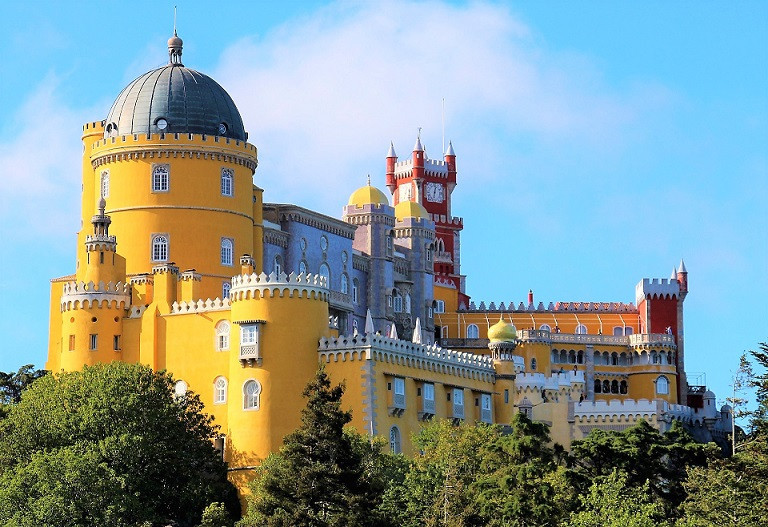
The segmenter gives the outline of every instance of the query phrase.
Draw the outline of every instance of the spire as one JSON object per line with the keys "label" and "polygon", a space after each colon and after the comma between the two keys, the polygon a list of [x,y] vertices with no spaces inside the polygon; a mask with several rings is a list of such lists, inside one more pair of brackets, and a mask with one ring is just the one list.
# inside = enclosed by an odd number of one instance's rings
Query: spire
{"label": "spire", "polygon": [[422,344],[422,334],[420,318],[417,316],[413,332],[412,342],[415,343]]}
{"label": "spire", "polygon": [[423,151],[424,149],[420,140],[421,127],[419,127],[418,130],[417,140],[413,150],[414,152],[419,151]]}
{"label": "spire", "polygon": [[447,156],[455,156],[455,153],[451,141],[449,141],[449,145],[447,150],[445,154]]}
{"label": "spire", "polygon": [[183,66],[181,58],[182,54],[183,40],[178,37],[176,27],[176,7],[174,7],[174,29],[173,36],[168,40],[169,64]]}
{"label": "spire", "polygon": [[670,280],[677,280],[677,270],[674,266],[673,269],[672,273],[670,277]]}
{"label": "spire", "polygon": [[369,173],[367,176],[367,186],[371,186],[371,182],[370,175]]}
{"label": "spire", "polygon": [[677,270],[677,272],[682,273],[687,273],[687,271],[683,260],[681,257],[681,260]]}
{"label": "spire", "polygon": [[392,140],[390,143],[390,146],[387,154],[387,158],[395,158],[397,157],[393,144]]}
{"label": "spire", "polygon": [[364,330],[365,334],[371,334],[375,333],[375,330],[370,309],[367,310],[365,325]]}
{"label": "spire", "polygon": [[388,337],[397,341],[398,337],[396,326],[394,322],[392,322]]}

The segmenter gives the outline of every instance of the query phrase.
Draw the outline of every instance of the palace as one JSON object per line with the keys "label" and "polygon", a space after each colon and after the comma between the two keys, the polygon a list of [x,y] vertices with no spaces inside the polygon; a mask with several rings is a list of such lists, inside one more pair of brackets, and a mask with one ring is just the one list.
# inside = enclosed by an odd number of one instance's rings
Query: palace
{"label": "palace", "polygon": [[[182,40],[175,35],[168,42],[170,63],[138,77],[119,94],[104,120],[87,123],[83,129],[82,227],[78,235],[76,273],[52,280],[48,370],[67,371],[100,362],[131,361],[170,371],[177,380],[177,393],[196,392],[222,429],[218,444],[232,469],[252,466],[280,447],[283,437],[299,425],[303,388],[323,362],[334,381],[346,381],[345,403],[359,432],[387,437],[393,452],[414,453],[409,436],[430,419],[506,424],[517,411],[549,425],[553,440],[566,446],[595,428],[622,430],[642,418],[661,430],[680,420],[701,440],[725,441],[732,425],[730,407],[717,408],[713,392],[687,382],[684,366],[684,301],[688,292],[688,273],[682,261],[669,279],[642,279],[635,288],[635,303],[579,302],[535,303],[533,292],[521,303],[471,302],[460,267],[462,219],[453,215],[451,198],[457,184],[457,157],[451,144],[441,159],[428,159],[419,137],[409,155],[400,159],[391,143],[386,157],[385,192],[369,184],[353,192],[339,220],[292,204],[263,203],[263,190],[253,183],[259,159],[232,98],[214,79],[182,65]],[[232,471],[236,485],[243,487],[250,471]]]}

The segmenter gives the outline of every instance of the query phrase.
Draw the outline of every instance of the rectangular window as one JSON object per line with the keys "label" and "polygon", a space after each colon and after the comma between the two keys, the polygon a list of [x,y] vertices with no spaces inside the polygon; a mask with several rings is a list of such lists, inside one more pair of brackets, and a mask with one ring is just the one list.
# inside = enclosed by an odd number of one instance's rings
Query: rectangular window
{"label": "rectangular window", "polygon": [[152,166],[152,192],[169,192],[169,164],[157,164]]}
{"label": "rectangular window", "polygon": [[434,401],[434,384],[429,384],[425,383],[423,387],[423,396],[425,400],[429,400]]}
{"label": "rectangular window", "polygon": [[233,181],[234,173],[232,169],[223,168],[221,172],[221,195],[229,197],[233,196]]}
{"label": "rectangular window", "polygon": [[256,343],[257,326],[244,326],[241,330],[241,345],[249,345]]}
{"label": "rectangular window", "polygon": [[70,334],[69,337],[69,345],[68,350],[70,351],[74,351],[75,349],[75,336],[74,334]]}
{"label": "rectangular window", "polygon": [[504,403],[507,404],[509,403],[509,391],[510,390],[506,389],[504,391]]}
{"label": "rectangular window", "polygon": [[109,182],[109,170],[105,170],[101,172],[101,197],[105,198],[109,198],[109,191],[110,187]]}
{"label": "rectangular window", "polygon": [[393,405],[394,407],[403,409],[406,405],[405,392],[405,379],[401,378],[393,378],[394,386]]}
{"label": "rectangular window", "polygon": [[442,300],[436,300],[435,303],[435,312],[438,313],[444,313],[445,311],[445,302]]}
{"label": "rectangular window", "polygon": [[116,352],[117,351],[121,350],[121,336],[119,335],[114,335],[113,340],[113,348]]}
{"label": "rectangular window", "polygon": [[448,338],[448,326],[442,326],[441,329],[441,338]]}
{"label": "rectangular window", "polygon": [[89,339],[89,350],[94,351],[92,350],[97,350],[98,346],[98,335],[96,334],[90,334]]}
{"label": "rectangular window", "polygon": [[464,402],[464,397],[463,390],[459,388],[457,388],[453,390],[454,401],[454,405],[457,406],[463,406]]}

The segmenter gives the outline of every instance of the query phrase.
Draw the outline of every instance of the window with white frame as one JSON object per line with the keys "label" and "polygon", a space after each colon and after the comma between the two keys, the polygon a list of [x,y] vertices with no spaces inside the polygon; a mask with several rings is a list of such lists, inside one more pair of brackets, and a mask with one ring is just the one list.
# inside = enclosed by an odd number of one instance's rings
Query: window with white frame
{"label": "window with white frame", "polygon": [[349,290],[349,281],[348,277],[346,273],[341,274],[341,292],[344,294],[348,294]]}
{"label": "window with white frame", "polygon": [[222,285],[222,299],[226,299],[230,297],[229,296],[231,288],[231,283],[227,281],[224,281]]}
{"label": "window with white frame", "polygon": [[216,335],[216,351],[224,351],[229,349],[230,335],[230,325],[228,321],[221,320],[215,327]]}
{"label": "window with white frame", "polygon": [[255,380],[247,380],[243,386],[243,410],[258,410],[260,406],[260,400],[261,386],[259,382]]}
{"label": "window with white frame", "polygon": [[221,376],[215,380],[214,385],[214,398],[213,400],[214,404],[225,404],[227,399],[227,381],[225,377]]}
{"label": "window with white frame", "polygon": [[441,338],[445,339],[448,338],[449,330],[448,331],[448,326],[442,326],[441,329],[440,334]]}
{"label": "window with white frame", "polygon": [[669,395],[669,383],[668,379],[664,376],[660,376],[655,380],[656,386],[656,395]]}
{"label": "window with white frame", "polygon": [[430,383],[425,383],[423,386],[423,398],[428,401],[434,401],[435,398],[434,393],[434,384]]}
{"label": "window with white frame", "polygon": [[222,196],[230,197],[233,196],[233,185],[234,173],[232,169],[222,168],[221,173],[221,182],[220,187]]}
{"label": "window with white frame", "polygon": [[229,238],[222,238],[220,247],[221,265],[229,266],[233,266],[233,261],[234,245],[233,240]]}
{"label": "window with white frame", "polygon": [[325,262],[320,265],[319,270],[319,274],[320,276],[325,278],[326,279],[326,283],[330,288],[330,268]]}
{"label": "window with white frame", "polygon": [[105,198],[109,197],[110,183],[110,174],[109,170],[103,170],[101,173],[100,185],[100,189],[101,197]]}
{"label": "window with white frame", "polygon": [[490,423],[492,420],[491,395],[484,392],[481,396],[481,419],[483,422]]}
{"label": "window with white frame", "polygon": [[401,435],[399,430],[397,426],[393,426],[390,430],[390,448],[392,453],[396,454],[400,454],[402,450],[401,449]]}
{"label": "window with white frame", "polygon": [[576,334],[587,334],[587,329],[585,325],[583,324],[578,324],[575,331]]}
{"label": "window with white frame", "polygon": [[241,345],[255,345],[257,342],[257,325],[245,325],[241,327]]}
{"label": "window with white frame", "polygon": [[542,324],[539,328],[539,330],[544,331],[551,331],[551,327],[547,324]]}
{"label": "window with white frame", "polygon": [[168,235],[159,234],[152,236],[152,262],[163,262],[168,260],[169,248]]}
{"label": "window with white frame", "polygon": [[434,311],[437,313],[444,313],[445,311],[445,302],[442,300],[435,300],[434,303],[435,301]]}
{"label": "window with white frame", "polygon": [[403,378],[397,377],[393,379],[394,389],[394,396],[393,401],[395,406],[399,408],[405,408],[405,379]]}
{"label": "window with white frame", "polygon": [[355,278],[352,283],[352,301],[357,304],[359,301],[359,283],[357,279]]}
{"label": "window with white frame", "polygon": [[479,338],[479,330],[478,326],[474,324],[471,324],[467,326],[466,331],[466,338],[469,339],[475,339]]}
{"label": "window with white frame", "polygon": [[459,406],[463,407],[464,403],[464,394],[463,389],[459,388],[454,388],[453,391],[453,402],[454,406]]}
{"label": "window with white frame", "polygon": [[156,164],[152,166],[152,192],[169,192],[169,181],[170,165],[166,164]]}

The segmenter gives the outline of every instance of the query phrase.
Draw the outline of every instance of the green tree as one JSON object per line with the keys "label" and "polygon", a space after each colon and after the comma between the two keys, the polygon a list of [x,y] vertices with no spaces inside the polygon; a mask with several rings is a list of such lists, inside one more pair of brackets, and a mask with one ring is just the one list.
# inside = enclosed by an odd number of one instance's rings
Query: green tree
{"label": "green tree", "polygon": [[705,466],[709,457],[715,455],[718,449],[714,444],[700,444],[675,421],[667,434],[661,434],[643,420],[622,432],[593,429],[585,439],[574,441],[572,445],[574,464],[573,471],[582,493],[595,482],[600,483],[617,469],[626,475],[626,482],[629,487],[640,488],[647,482],[653,497],[665,505],[665,509],[670,513],[685,499],[686,493],[682,484],[686,477],[687,466]]}
{"label": "green tree", "polygon": [[251,486],[248,513],[238,525],[245,526],[359,526],[378,525],[384,523],[375,512],[382,490],[374,466],[373,453],[364,441],[356,440],[353,432],[345,432],[344,428],[351,420],[351,412],[341,410],[341,401],[344,390],[343,384],[332,387],[326,371],[321,367],[302,394],[309,400],[302,411],[300,428],[285,437],[283,446],[278,453],[271,454],[261,465]]}
{"label": "green tree", "polygon": [[233,523],[224,503],[218,502],[213,502],[203,512],[202,519],[199,527],[232,527]]}
{"label": "green tree", "polygon": [[197,396],[190,394],[180,397],[174,395],[174,381],[169,374],[153,371],[144,365],[117,363],[87,367],[82,371],[42,377],[26,390],[20,402],[12,407],[6,419],[0,421],[0,523],[19,526],[110,525],[134,525],[146,522],[190,526],[198,524],[205,506],[214,501],[225,501],[233,514],[240,514],[235,490],[227,480],[226,467],[211,443],[217,431],[210,418],[202,413],[202,404]]}
{"label": "green tree", "polygon": [[627,475],[615,470],[611,474],[592,484],[584,495],[579,496],[580,510],[571,514],[570,518],[561,525],[571,527],[664,527],[672,525],[666,521],[664,507],[659,503],[653,501],[648,482],[639,487],[629,486]]}
{"label": "green tree", "polygon": [[387,493],[384,506],[399,526],[476,526],[557,525],[573,497],[564,469],[555,462],[555,450],[550,447],[547,426],[529,421],[523,414],[517,414],[509,427],[463,424],[455,427],[448,421],[439,421],[424,428],[415,438],[416,446],[422,453],[414,459],[403,483]]}
{"label": "green tree", "polygon": [[22,392],[37,379],[47,374],[47,370],[35,370],[33,365],[30,364],[20,367],[16,373],[8,372],[0,372],[0,419],[7,414],[9,405],[17,404],[21,399]]}

